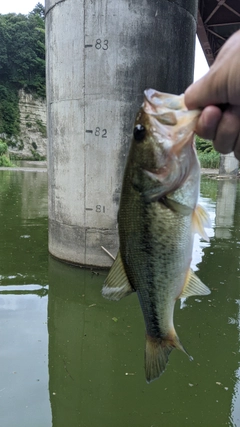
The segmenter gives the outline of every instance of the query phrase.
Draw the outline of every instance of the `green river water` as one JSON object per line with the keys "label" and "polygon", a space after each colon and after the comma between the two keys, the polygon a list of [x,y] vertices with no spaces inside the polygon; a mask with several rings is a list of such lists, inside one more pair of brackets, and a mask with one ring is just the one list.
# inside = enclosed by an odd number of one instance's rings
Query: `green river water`
{"label": "green river water", "polygon": [[192,362],[181,352],[173,351],[166,371],[160,379],[148,385],[145,381],[144,370],[144,324],[137,297],[133,295],[119,302],[106,301],[101,296],[101,289],[106,273],[69,266],[55,260],[48,254],[47,241],[47,174],[43,170],[23,171],[0,170],[0,216],[1,222],[0,245],[0,427],[180,427],[195,426],[214,427],[229,426],[240,427],[240,182],[203,178],[201,188],[201,202],[209,211],[214,227],[207,232],[211,237],[209,244],[196,237],[193,255],[193,266],[199,276],[212,290],[212,294],[204,297],[192,297],[176,304],[174,322],[181,341],[193,358]]}

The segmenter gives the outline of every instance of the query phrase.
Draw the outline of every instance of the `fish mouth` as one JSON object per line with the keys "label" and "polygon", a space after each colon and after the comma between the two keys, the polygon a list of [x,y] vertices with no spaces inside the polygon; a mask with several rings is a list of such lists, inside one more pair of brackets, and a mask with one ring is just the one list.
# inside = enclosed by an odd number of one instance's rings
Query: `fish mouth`
{"label": "fish mouth", "polygon": [[152,114],[158,114],[162,112],[175,110],[174,111],[182,110],[186,110],[186,107],[184,101],[184,94],[178,95],[171,94],[159,92],[157,90],[151,89],[146,89],[144,92],[145,102],[149,103],[149,106],[152,111]]}
{"label": "fish mouth", "polygon": [[148,114],[153,130],[168,137],[174,143],[175,149],[178,144],[178,151],[180,151],[187,142],[192,140],[192,136],[196,126],[197,121],[201,113],[200,109],[192,110],[188,110],[184,102],[184,94],[179,95],[175,95],[159,92],[153,89],[148,89],[144,91],[144,96],[143,109],[146,114]]}

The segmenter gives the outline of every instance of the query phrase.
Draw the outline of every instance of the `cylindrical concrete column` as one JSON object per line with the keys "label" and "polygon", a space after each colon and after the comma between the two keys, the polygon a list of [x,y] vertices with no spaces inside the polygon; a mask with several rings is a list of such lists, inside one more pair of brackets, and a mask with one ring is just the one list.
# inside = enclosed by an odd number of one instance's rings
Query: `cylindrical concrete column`
{"label": "cylindrical concrete column", "polygon": [[118,249],[117,226],[117,214],[124,166],[136,113],[143,100],[143,90],[150,87],[162,91],[180,94],[191,83],[193,75],[194,53],[196,25],[197,0],[158,1],[96,0],[46,0],[47,89],[48,121],[49,216],[49,251],[56,257],[69,262],[106,267],[110,266],[112,261],[101,248],[102,245],[115,255]]}
{"label": "cylindrical concrete column", "polygon": [[220,161],[219,174],[222,175],[226,175],[237,176],[239,167],[239,161],[235,158],[234,153],[230,153],[230,154],[220,156]]}

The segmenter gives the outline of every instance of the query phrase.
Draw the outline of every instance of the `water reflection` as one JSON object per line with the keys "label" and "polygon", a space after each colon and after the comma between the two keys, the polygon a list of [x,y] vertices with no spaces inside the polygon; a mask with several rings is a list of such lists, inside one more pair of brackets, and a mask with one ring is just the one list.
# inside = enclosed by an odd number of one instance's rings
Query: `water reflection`
{"label": "water reflection", "polygon": [[5,427],[31,427],[35,425],[47,427],[91,427],[97,425],[101,427],[131,425],[141,427],[176,426],[223,426],[240,427],[240,380],[239,376],[240,310],[239,298],[240,280],[239,254],[240,246],[240,183],[224,187],[226,181],[203,179],[201,203],[210,213],[213,227],[207,231],[211,238],[209,244],[196,237],[193,258],[193,266],[201,280],[212,289],[212,294],[206,297],[192,297],[186,300],[182,311],[178,302],[175,313],[175,325],[183,344],[194,358],[191,364],[184,354],[174,351],[171,356],[169,366],[161,379],[149,385],[145,383],[143,362],[145,342],[143,321],[136,294],[116,303],[104,300],[100,292],[106,273],[99,273],[68,266],[47,256],[47,186],[46,175],[32,172],[0,172],[0,214],[2,223],[0,253],[0,322],[1,328],[0,402],[1,424]]}
{"label": "water reflection", "polygon": [[[211,242],[211,252],[206,250],[201,271],[203,271],[205,263],[208,263],[208,256],[213,255],[213,261],[208,264],[212,267],[208,274],[211,281],[215,280],[217,296],[214,300],[219,304],[218,314],[221,328],[218,328],[222,335],[222,339],[218,346],[219,350],[225,355],[222,368],[226,371],[225,364],[228,364],[230,368],[229,377],[233,383],[232,400],[230,407],[229,421],[228,425],[236,427],[240,426],[240,388],[239,361],[240,325],[239,327],[240,317],[239,293],[240,287],[239,262],[239,235],[240,213],[239,182],[236,180],[222,180],[216,182],[217,193],[216,206],[216,223],[215,236]],[[231,313],[231,315],[226,322],[227,313]],[[223,388],[228,390],[228,387]]]}
{"label": "water reflection", "polygon": [[47,268],[47,174],[39,172],[0,171],[0,214],[2,226],[1,231],[0,260],[4,260],[1,264],[1,284],[11,284],[16,281],[21,285],[26,283],[31,284],[36,283],[41,280],[40,285],[48,284]]}
{"label": "water reflection", "polygon": [[[136,295],[129,297],[119,303],[109,302],[102,299],[100,293],[104,273],[98,276],[88,271],[66,266],[50,258],[49,265],[49,304],[48,308],[49,352],[49,389],[54,427],[65,426],[70,418],[72,427],[76,427],[83,424],[87,427],[94,425],[107,426],[137,425],[141,427],[161,424],[165,426],[180,425],[239,426],[238,415],[239,384],[236,373],[239,365],[239,338],[237,325],[228,323],[229,316],[235,319],[239,315],[235,297],[239,292],[238,271],[238,258],[235,253],[237,242],[234,233],[239,233],[237,226],[237,215],[233,218],[235,222],[231,241],[224,240],[227,246],[222,246],[222,240],[214,234],[217,196],[219,182],[215,181],[207,186],[200,201],[209,211],[214,228],[207,230],[211,239],[209,243],[196,238],[194,250],[193,264],[198,271],[198,275],[212,290],[212,294],[207,297],[189,298],[181,311],[177,305],[175,316],[175,322],[181,339],[195,359],[192,364],[178,352],[172,354],[168,369],[160,380],[150,385],[145,384],[143,364],[144,342],[144,326]],[[214,198],[208,197],[214,193]]]}
{"label": "water reflection", "polygon": [[231,237],[231,227],[233,226],[234,218],[235,206],[237,190],[237,179],[225,179],[218,182],[218,193],[216,209],[216,229],[215,233],[217,238],[230,239]]}
{"label": "water reflection", "polygon": [[17,285],[0,286],[0,295],[28,295],[36,295],[42,298],[48,295],[48,286],[32,285],[21,285],[17,284]]}
{"label": "water reflection", "polygon": [[0,400],[1,426],[8,427],[14,427],[51,426],[51,417],[48,393],[48,346],[47,323],[47,288],[48,280],[47,263],[48,259],[47,248],[47,174],[13,171],[0,171],[0,216],[1,220],[0,271],[0,334],[1,338],[0,355],[1,360],[0,369]]}
{"label": "water reflection", "polygon": [[[200,264],[204,255],[204,248],[209,247],[211,244],[210,240],[208,242],[204,240],[203,242],[202,238],[198,235],[200,234],[195,234],[194,239],[194,243],[192,257],[191,268],[195,271],[199,270],[198,269],[198,264]],[[211,227],[205,229],[208,237],[211,239],[214,235],[216,210],[216,203],[212,201],[209,197],[206,197],[200,196],[199,200],[199,204],[208,212],[211,222]]]}
{"label": "water reflection", "polygon": [[[232,404],[231,413],[231,419],[233,423],[234,426],[239,426],[240,424],[240,367],[236,370],[235,374],[236,382],[234,389]],[[238,305],[239,310],[238,315],[238,319],[236,323],[238,327],[239,333],[239,344],[240,342],[240,299],[237,299],[236,302]],[[240,349],[239,347],[239,351],[240,353]]]}

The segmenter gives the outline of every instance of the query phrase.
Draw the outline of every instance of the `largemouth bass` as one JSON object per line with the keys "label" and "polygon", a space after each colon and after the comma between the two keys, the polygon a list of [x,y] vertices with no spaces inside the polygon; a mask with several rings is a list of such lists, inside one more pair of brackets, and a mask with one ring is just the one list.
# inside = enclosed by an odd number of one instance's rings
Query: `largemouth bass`
{"label": "largemouth bass", "polygon": [[204,227],[209,225],[209,216],[198,204],[200,181],[200,168],[194,144],[194,129],[201,110],[188,111],[184,104],[184,95],[176,96],[149,89],[144,92],[144,102],[136,118],[131,145],[124,175],[118,218],[120,249],[106,279],[102,292],[103,296],[109,299],[118,300],[136,291],[139,299],[146,326],[145,370],[147,383],[153,381],[164,372],[171,351],[175,348],[187,353],[177,335],[173,323],[174,307],[177,299],[194,295],[206,295],[211,292],[200,280],[190,268],[192,253],[194,233],[198,232],[203,238],[208,239]]}

